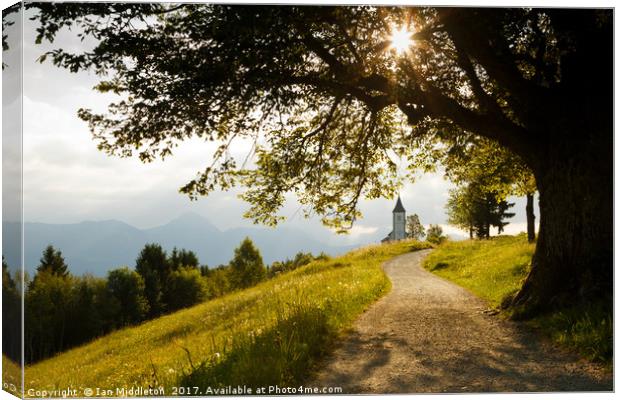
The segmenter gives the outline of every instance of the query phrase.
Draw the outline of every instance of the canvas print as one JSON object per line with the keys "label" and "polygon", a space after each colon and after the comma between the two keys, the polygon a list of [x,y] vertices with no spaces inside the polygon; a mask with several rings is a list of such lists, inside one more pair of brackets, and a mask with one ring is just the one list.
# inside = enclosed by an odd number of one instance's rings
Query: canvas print
{"label": "canvas print", "polygon": [[2,241],[2,390],[22,398],[183,396],[561,392],[613,392],[613,8],[469,7],[128,2],[19,2],[3,10]]}

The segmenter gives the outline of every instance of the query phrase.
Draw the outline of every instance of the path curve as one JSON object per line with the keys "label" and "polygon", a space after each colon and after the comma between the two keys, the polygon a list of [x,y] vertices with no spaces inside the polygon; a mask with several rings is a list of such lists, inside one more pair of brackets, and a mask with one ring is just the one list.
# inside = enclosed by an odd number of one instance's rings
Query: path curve
{"label": "path curve", "polygon": [[498,392],[595,391],[612,391],[612,374],[544,342],[531,333],[519,328],[518,324],[486,314],[487,304],[466,290],[423,269],[420,263],[431,250],[425,250],[396,257],[383,265],[393,285],[392,291],[376,303],[357,320],[350,334],[323,364],[311,385],[319,387],[342,387],[345,393],[429,393]]}

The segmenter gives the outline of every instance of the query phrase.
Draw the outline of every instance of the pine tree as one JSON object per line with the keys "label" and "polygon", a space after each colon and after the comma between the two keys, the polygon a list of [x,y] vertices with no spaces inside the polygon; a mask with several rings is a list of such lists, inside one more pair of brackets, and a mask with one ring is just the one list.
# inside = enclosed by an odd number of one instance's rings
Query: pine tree
{"label": "pine tree", "polygon": [[47,272],[53,275],[64,277],[69,276],[68,267],[60,251],[54,249],[53,245],[48,245],[44,251],[38,267],[37,268],[37,273]]}

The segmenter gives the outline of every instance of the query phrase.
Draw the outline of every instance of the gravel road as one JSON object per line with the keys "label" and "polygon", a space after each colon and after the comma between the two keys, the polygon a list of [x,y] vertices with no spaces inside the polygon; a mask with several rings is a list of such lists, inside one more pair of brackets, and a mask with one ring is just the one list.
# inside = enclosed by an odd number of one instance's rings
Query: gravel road
{"label": "gravel road", "polygon": [[393,284],[392,291],[376,303],[357,320],[351,332],[320,368],[310,386],[341,386],[345,393],[428,393],[590,391],[611,391],[613,387],[612,374],[559,349],[516,324],[488,314],[486,303],[464,289],[424,270],[420,263],[430,250],[425,250],[400,256],[388,261],[384,267]]}

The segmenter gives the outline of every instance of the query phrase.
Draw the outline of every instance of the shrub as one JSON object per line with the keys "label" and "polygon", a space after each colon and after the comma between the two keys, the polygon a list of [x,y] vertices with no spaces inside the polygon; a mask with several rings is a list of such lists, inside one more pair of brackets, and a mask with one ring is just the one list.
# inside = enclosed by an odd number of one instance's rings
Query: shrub
{"label": "shrub", "polygon": [[172,311],[191,306],[204,301],[207,297],[207,290],[205,281],[198,269],[190,267],[181,267],[170,274],[167,281],[166,290],[166,296],[165,300],[169,311]]}

